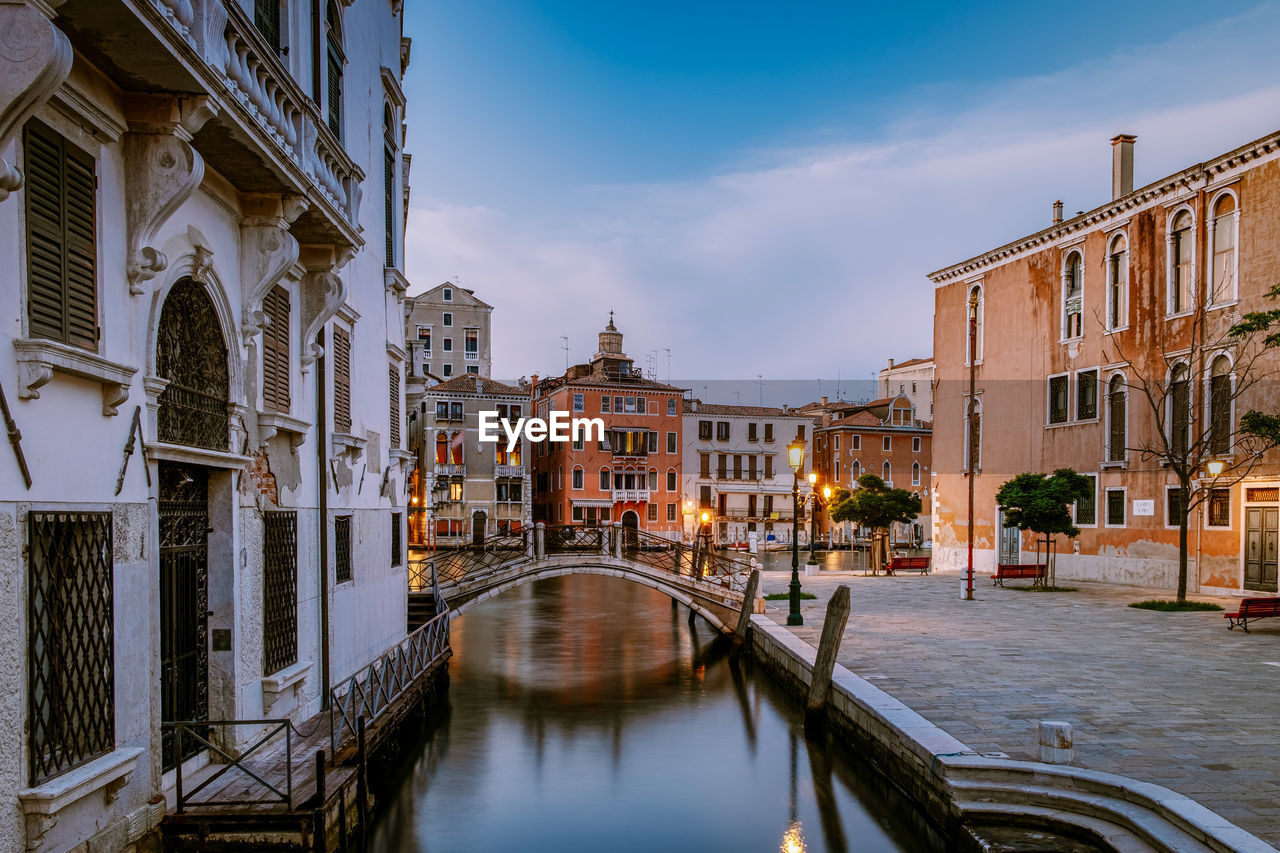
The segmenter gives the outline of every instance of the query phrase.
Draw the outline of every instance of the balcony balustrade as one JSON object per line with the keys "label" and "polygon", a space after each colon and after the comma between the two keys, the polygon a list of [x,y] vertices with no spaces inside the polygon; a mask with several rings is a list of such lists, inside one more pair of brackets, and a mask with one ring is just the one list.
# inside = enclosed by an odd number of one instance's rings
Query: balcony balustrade
{"label": "balcony balustrade", "polygon": [[519,478],[523,477],[525,473],[525,469],[523,465],[504,465],[500,464],[495,466],[495,477],[500,478]]}
{"label": "balcony balustrade", "polygon": [[650,492],[648,488],[642,489],[614,489],[612,494],[614,502],[647,502],[650,498]]}
{"label": "balcony balustrade", "polygon": [[435,471],[436,477],[461,477],[465,476],[465,464],[461,463],[435,463]]}

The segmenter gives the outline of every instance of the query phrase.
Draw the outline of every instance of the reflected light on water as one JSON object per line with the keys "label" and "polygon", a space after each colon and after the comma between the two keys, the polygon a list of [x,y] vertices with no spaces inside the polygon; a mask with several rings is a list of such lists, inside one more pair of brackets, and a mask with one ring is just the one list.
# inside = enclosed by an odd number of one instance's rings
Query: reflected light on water
{"label": "reflected light on water", "polygon": [[799,821],[794,821],[789,826],[782,838],[780,848],[780,853],[805,853],[806,849],[801,825]]}

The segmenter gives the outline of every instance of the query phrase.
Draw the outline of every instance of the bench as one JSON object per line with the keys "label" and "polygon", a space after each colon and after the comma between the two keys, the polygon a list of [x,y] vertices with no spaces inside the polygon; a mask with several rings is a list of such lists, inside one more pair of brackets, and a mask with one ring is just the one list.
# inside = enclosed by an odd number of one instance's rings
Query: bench
{"label": "bench", "polygon": [[1043,584],[1045,579],[1045,566],[1033,564],[999,564],[996,574],[992,575],[994,585],[1004,587],[1004,580],[1023,579],[1031,579],[1033,586]]}
{"label": "bench", "polygon": [[930,556],[894,556],[885,567],[886,575],[895,575],[898,570],[916,570],[922,575],[928,571],[930,563]]}
{"label": "bench", "polygon": [[1229,618],[1229,630],[1233,630],[1238,625],[1248,632],[1248,621],[1269,617],[1280,617],[1280,597],[1276,598],[1247,598],[1240,601],[1239,608],[1236,612],[1223,614],[1224,618]]}

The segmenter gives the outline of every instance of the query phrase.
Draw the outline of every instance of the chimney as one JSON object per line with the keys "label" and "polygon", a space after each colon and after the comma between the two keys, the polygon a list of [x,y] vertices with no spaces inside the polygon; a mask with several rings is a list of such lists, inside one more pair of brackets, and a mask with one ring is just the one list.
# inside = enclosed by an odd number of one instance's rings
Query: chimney
{"label": "chimney", "polygon": [[695,397],[690,404],[691,412],[696,413],[698,410],[698,405],[699,401]]}
{"label": "chimney", "polygon": [[1052,210],[1053,208],[1052,224],[1060,224],[1063,220],[1063,203],[1060,199],[1053,203]]}
{"label": "chimney", "polygon": [[821,404],[825,407],[828,403],[828,398],[827,396],[823,396],[822,398],[821,396]]}
{"label": "chimney", "polygon": [[1129,194],[1133,189],[1133,149],[1137,136],[1130,134],[1119,134],[1111,139],[1113,153],[1112,188],[1113,200]]}
{"label": "chimney", "polygon": [[895,362],[894,358],[889,358],[888,361],[888,368],[886,369],[892,370],[894,366]]}

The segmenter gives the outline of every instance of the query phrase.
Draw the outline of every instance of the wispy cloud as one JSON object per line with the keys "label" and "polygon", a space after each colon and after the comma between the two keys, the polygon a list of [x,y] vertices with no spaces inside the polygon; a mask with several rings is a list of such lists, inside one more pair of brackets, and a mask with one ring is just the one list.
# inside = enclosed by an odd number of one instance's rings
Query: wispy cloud
{"label": "wispy cloud", "polygon": [[931,351],[933,290],[924,273],[1044,227],[1054,199],[1063,198],[1069,213],[1100,204],[1109,193],[1110,136],[1119,131],[1138,133],[1137,183],[1143,183],[1272,131],[1280,122],[1280,85],[1269,85],[1274,78],[1273,39],[1280,15],[1271,5],[1186,33],[1165,44],[1137,47],[1111,60],[963,93],[963,104],[946,104],[938,89],[907,100],[892,125],[844,133],[851,141],[751,154],[753,166],[671,183],[574,188],[539,205],[535,215],[456,205],[430,196],[429,179],[417,181],[410,220],[409,273],[418,288],[456,277],[494,305],[495,373],[506,376],[557,371],[564,365],[559,335],[569,335],[575,361],[589,356],[610,309],[616,310],[632,357],[670,347],[674,374],[719,377],[865,376],[890,356],[901,359]]}

